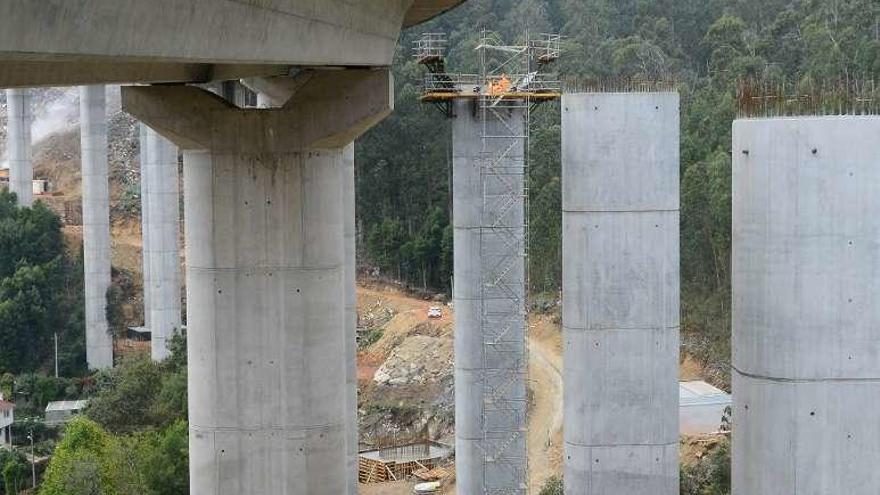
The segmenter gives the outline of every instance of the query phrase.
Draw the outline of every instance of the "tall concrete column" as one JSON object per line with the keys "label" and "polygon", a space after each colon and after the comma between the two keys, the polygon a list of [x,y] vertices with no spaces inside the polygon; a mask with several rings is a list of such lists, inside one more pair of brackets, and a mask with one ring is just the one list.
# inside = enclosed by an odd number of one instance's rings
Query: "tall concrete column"
{"label": "tall concrete column", "polygon": [[241,109],[197,87],[126,87],[123,91],[124,108],[183,149],[186,233],[191,493],[200,495],[269,494],[340,495],[348,488],[346,407],[347,397],[344,195],[343,170],[350,152],[345,149],[356,137],[390,113],[392,84],[389,71],[337,71],[318,74],[311,84],[300,87],[280,110]]}
{"label": "tall concrete column", "polygon": [[[524,237],[524,206],[522,194],[504,197],[509,191],[522,191],[524,164],[523,139],[500,136],[522,135],[524,122],[521,110],[499,109],[505,114],[504,123],[489,113],[484,130],[482,118],[474,110],[472,101],[455,101],[455,117],[452,121],[453,145],[453,229],[454,282],[456,485],[460,493],[474,494],[493,493],[497,488],[509,493],[524,493],[526,477],[526,416],[527,410],[525,364],[525,279],[523,246],[516,246]],[[509,288],[517,298],[487,296],[489,285],[482,282],[494,268],[509,265],[496,286]],[[484,174],[488,156],[497,168],[507,170],[508,190]],[[497,230],[490,227],[496,222],[484,207],[488,204],[505,204],[509,206]],[[497,335],[497,345],[491,345],[493,335]],[[498,411],[501,401],[508,410]],[[516,258],[503,259],[508,254]]]}
{"label": "tall concrete column", "polygon": [[150,130],[145,124],[139,123],[139,130],[140,187],[141,201],[142,250],[143,305],[144,325],[146,329],[150,329],[151,290],[150,271],[150,230],[149,185],[147,165],[149,160],[148,151],[147,135]]}
{"label": "tall concrete column", "polygon": [[357,339],[356,257],[355,180],[354,157],[354,144],[344,147],[342,172],[345,251],[344,279],[345,301],[345,332],[346,392],[345,415],[346,426],[348,495],[358,495],[358,454],[359,446],[358,423]]}
{"label": "tall concrete column", "polygon": [[880,116],[848,116],[735,120],[733,127],[733,250],[732,254],[733,326],[733,426],[732,465],[734,495],[816,494],[874,495],[880,486],[880,448],[880,308],[876,303],[880,282],[880,197],[877,186],[880,182]]}
{"label": "tall concrete column", "polygon": [[562,102],[563,216],[563,273],[565,490],[567,495],[678,495],[678,472],[679,242],[679,96],[675,93],[585,93],[564,95]]}
{"label": "tall concrete column", "polygon": [[113,367],[113,340],[109,332],[106,314],[107,299],[106,294],[111,282],[111,251],[110,247],[107,127],[105,86],[81,86],[80,91],[80,105],[83,225],[86,338],[87,363],[90,369],[99,369]]}
{"label": "tall concrete column", "polygon": [[147,143],[146,181],[148,190],[145,205],[148,211],[146,215],[149,245],[145,253],[146,264],[150,271],[148,288],[150,305],[149,315],[153,359],[159,361],[165,359],[169,353],[166,343],[181,327],[181,313],[179,251],[179,206],[178,151],[175,145],[149,128],[146,133]]}
{"label": "tall concrete column", "polygon": [[9,169],[9,189],[17,195],[18,204],[22,206],[31,206],[33,202],[33,174],[31,141],[33,117],[32,94],[30,89],[6,89],[7,103],[7,150]]}

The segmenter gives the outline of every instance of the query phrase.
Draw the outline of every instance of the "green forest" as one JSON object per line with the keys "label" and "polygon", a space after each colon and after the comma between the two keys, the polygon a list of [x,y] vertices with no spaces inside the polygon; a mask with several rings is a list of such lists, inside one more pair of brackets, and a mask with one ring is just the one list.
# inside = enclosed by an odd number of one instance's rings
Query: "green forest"
{"label": "green forest", "polygon": [[[729,386],[730,326],[730,152],[731,124],[736,115],[736,82],[746,78],[797,83],[809,80],[876,79],[880,74],[880,2],[871,0],[473,0],[430,23],[410,29],[401,38],[395,60],[396,98],[394,114],[359,141],[356,150],[360,263],[416,289],[449,291],[452,269],[452,232],[449,224],[451,159],[450,124],[436,108],[418,103],[419,87],[423,71],[410,55],[411,42],[425,32],[445,32],[449,40],[447,68],[461,72],[477,72],[475,48],[482,29],[492,30],[509,43],[521,43],[526,33],[559,33],[565,36],[563,54],[556,68],[561,79],[610,81],[674,79],[681,94],[681,226],[683,342],[690,354],[701,360],[714,383]],[[530,285],[535,300],[557,300],[561,282],[560,110],[557,104],[546,104],[532,113],[530,148]]]}

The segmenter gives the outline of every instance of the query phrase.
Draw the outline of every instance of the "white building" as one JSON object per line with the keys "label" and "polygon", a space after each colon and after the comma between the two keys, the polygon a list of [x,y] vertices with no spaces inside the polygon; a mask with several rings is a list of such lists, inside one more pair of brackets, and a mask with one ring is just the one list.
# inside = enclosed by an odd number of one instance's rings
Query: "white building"
{"label": "white building", "polygon": [[88,400],[73,400],[71,401],[59,401],[49,402],[45,411],[45,423],[50,426],[58,426],[68,422],[83,411],[88,404]]}
{"label": "white building", "polygon": [[703,381],[692,381],[688,382],[680,382],[680,433],[687,435],[698,435],[716,433],[720,431],[725,410],[732,402],[731,396],[723,391]]}
{"label": "white building", "polygon": [[5,401],[2,394],[0,394],[0,447],[11,447],[12,439],[12,425],[14,421],[14,404],[10,402]]}

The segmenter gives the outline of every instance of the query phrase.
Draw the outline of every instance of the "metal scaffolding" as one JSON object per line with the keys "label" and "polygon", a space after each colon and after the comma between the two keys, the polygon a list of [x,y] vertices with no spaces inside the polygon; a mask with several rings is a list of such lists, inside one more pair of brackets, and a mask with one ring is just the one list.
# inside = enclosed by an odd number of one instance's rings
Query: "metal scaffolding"
{"label": "metal scaffolding", "polygon": [[445,63],[436,57],[446,48],[446,37],[432,32],[415,43],[415,57],[428,67],[421,99],[436,105],[449,117],[453,117],[455,99],[471,99],[474,115],[478,116],[481,147],[472,161],[479,166],[482,197],[479,232],[480,272],[480,332],[482,361],[480,370],[481,412],[483,495],[525,495],[528,490],[528,459],[526,451],[528,356],[526,340],[527,336],[529,177],[528,158],[530,117],[534,105],[560,97],[560,83],[545,72],[546,66],[559,58],[560,35],[546,35],[521,45],[505,45],[496,34],[483,31],[479,45],[480,74],[458,74],[446,72]]}

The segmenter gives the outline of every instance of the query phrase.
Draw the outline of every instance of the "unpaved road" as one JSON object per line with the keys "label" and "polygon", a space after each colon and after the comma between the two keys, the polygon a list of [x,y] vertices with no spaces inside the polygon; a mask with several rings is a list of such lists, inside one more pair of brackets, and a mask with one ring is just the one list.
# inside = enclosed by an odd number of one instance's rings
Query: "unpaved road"
{"label": "unpaved road", "polygon": [[530,493],[537,493],[551,475],[560,474],[562,462],[563,389],[561,356],[559,350],[561,336],[551,323],[543,319],[537,319],[533,324],[529,339],[530,363],[530,386],[533,396],[528,426],[529,472]]}

